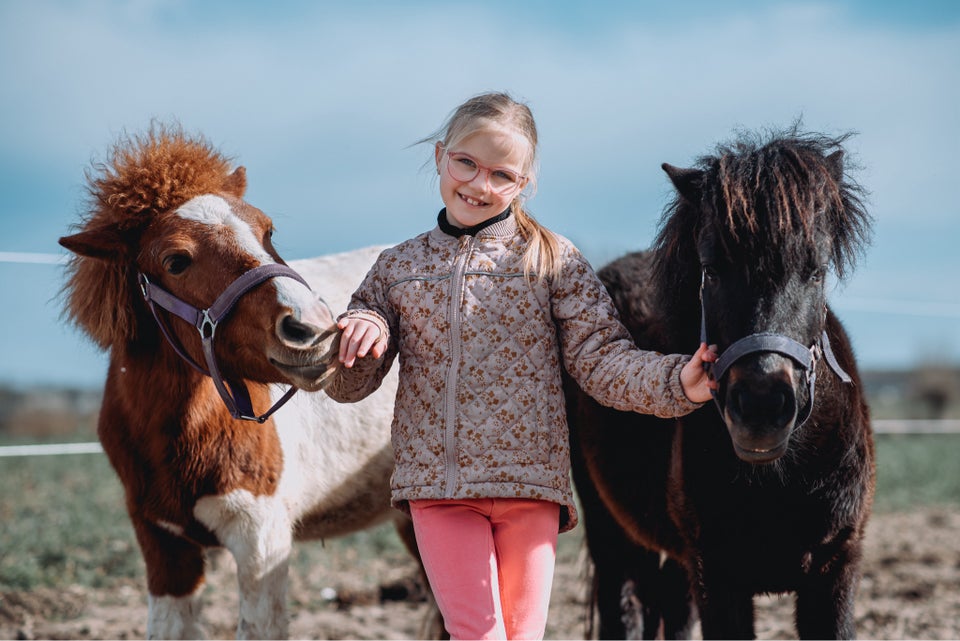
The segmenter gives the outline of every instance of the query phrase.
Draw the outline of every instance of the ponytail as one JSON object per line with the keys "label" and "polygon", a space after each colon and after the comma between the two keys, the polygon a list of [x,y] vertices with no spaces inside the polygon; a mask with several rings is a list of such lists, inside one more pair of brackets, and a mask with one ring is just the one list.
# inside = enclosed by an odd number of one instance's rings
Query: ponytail
{"label": "ponytail", "polygon": [[528,243],[523,256],[523,265],[524,275],[529,278],[534,273],[539,280],[552,280],[559,276],[562,266],[561,248],[557,236],[534,219],[523,207],[519,198],[514,200],[513,211],[520,233]]}

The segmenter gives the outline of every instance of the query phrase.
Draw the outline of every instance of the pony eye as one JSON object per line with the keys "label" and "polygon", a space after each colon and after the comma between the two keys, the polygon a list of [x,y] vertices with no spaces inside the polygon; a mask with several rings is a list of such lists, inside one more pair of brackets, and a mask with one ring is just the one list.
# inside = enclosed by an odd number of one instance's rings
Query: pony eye
{"label": "pony eye", "polygon": [[708,265],[703,265],[703,277],[705,282],[716,283],[718,279],[718,274],[715,268]]}
{"label": "pony eye", "polygon": [[821,283],[824,279],[825,273],[825,269],[821,267],[816,269],[811,273],[809,278],[810,282],[815,283]]}
{"label": "pony eye", "polygon": [[170,275],[178,275],[182,273],[192,264],[192,260],[190,256],[186,254],[179,253],[177,254],[171,254],[163,259],[163,267]]}

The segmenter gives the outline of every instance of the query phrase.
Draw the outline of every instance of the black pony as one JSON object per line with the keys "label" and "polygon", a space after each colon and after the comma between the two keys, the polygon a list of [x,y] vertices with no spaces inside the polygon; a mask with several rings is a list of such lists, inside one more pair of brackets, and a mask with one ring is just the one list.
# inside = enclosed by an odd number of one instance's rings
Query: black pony
{"label": "black pony", "polygon": [[844,175],[842,138],[803,133],[795,126],[786,132],[743,135],[700,160],[694,170],[662,165],[679,194],[664,215],[654,250],[624,256],[598,272],[638,345],[666,353],[692,353],[699,334],[722,352],[712,370],[720,385],[713,402],[676,421],[600,407],[567,380],[574,478],[582,506],[588,544],[595,568],[594,591],[602,638],[688,637],[698,612],[704,638],[754,638],[753,596],[762,593],[796,592],[796,627],[801,638],[853,638],[853,609],[864,528],[871,508],[875,482],[874,448],[868,413],[849,339],[826,303],[825,278],[830,268],[841,278],[869,238],[870,226],[859,185]]}

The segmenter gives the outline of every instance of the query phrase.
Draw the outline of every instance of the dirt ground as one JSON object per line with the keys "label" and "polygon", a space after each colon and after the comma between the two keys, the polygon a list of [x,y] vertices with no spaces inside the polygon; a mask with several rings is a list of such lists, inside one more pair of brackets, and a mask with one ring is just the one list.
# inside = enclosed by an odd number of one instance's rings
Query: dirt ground
{"label": "dirt ground", "polygon": [[[960,639],[960,511],[943,509],[925,509],[911,513],[875,514],[869,526],[863,578],[857,602],[858,637],[870,639]],[[306,573],[293,571],[290,589],[290,636],[305,639],[418,639],[426,610],[412,560],[381,558],[363,560],[347,558],[332,560],[328,567],[313,567]],[[0,595],[0,639],[125,639],[145,637],[146,605],[145,587],[131,582],[106,590],[73,587],[60,590],[49,589]],[[556,574],[547,639],[584,639],[586,614],[583,555],[561,555]],[[228,555],[214,557],[205,593],[204,616],[210,638],[233,638],[235,626],[236,601],[234,568]],[[792,623],[792,596],[757,598],[757,634],[760,639],[796,639]]]}

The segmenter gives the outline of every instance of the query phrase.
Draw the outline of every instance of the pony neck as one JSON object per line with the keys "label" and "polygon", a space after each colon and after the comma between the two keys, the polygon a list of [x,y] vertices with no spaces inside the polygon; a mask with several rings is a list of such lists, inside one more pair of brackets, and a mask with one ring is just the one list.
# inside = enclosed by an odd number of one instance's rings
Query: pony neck
{"label": "pony neck", "polygon": [[[235,422],[219,395],[211,378],[195,369],[172,350],[164,341],[159,348],[136,348],[125,350],[113,350],[106,389],[115,389],[122,397],[137,399],[138,406],[128,410],[137,416],[136,422],[153,423],[157,421],[167,426],[176,422],[183,430],[190,431],[192,426],[225,425]],[[266,384],[243,381],[247,384],[254,407],[268,407],[270,403],[269,388]]]}

